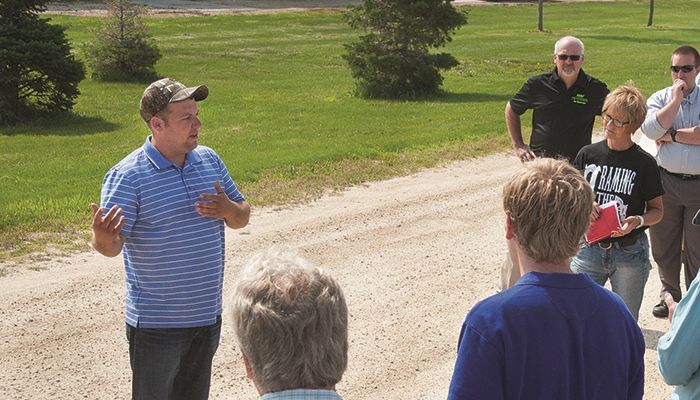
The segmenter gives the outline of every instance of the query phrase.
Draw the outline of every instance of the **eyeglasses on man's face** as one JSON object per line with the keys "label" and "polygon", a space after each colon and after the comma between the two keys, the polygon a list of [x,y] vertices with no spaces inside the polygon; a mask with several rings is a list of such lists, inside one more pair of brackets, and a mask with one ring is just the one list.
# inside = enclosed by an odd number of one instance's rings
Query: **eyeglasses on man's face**
{"label": "eyeglasses on man's face", "polygon": [[602,116],[603,120],[606,126],[609,123],[611,123],[616,127],[620,128],[630,123],[628,122],[630,121],[624,122],[617,119],[616,119],[605,113],[603,113]]}
{"label": "eyeglasses on man's face", "polygon": [[556,54],[557,58],[562,61],[569,59],[572,61],[578,61],[581,59],[581,55],[574,55],[560,54]]}
{"label": "eyeglasses on man's face", "polygon": [[677,73],[681,72],[688,73],[692,71],[692,70],[696,68],[696,66],[692,65],[684,65],[682,66],[672,66],[670,67],[672,71],[672,72]]}

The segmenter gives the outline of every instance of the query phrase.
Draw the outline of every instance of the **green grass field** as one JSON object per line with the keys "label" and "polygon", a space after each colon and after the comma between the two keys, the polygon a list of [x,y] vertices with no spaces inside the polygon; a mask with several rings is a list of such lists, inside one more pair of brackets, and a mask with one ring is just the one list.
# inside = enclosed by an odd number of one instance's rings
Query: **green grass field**
{"label": "green grass field", "polygon": [[[200,143],[214,148],[223,158],[236,181],[254,205],[289,202],[316,196],[325,190],[398,174],[450,160],[483,154],[508,147],[503,118],[504,104],[529,76],[550,69],[552,48],[557,38],[569,34],[580,37],[586,45],[585,70],[613,87],[632,78],[646,95],[669,84],[668,62],[673,48],[688,43],[700,46],[697,17],[700,1],[657,3],[653,28],[646,28],[648,1],[544,4],[544,32],[537,32],[537,5],[471,7],[468,24],[461,28],[446,49],[463,64],[445,74],[444,95],[421,101],[368,101],[351,96],[353,83],[342,57],[343,45],[356,37],[337,12],[288,13],[261,15],[232,15],[146,19],[163,55],[156,69],[161,76],[171,76],[187,84],[208,84],[211,96],[200,105],[203,128]],[[42,248],[44,242],[61,243],[83,238],[88,227],[90,202],[98,202],[101,180],[108,168],[143,143],[148,130],[138,116],[138,101],[146,83],[99,83],[88,78],[80,84],[81,93],[72,115],[57,121],[36,121],[0,130],[0,260],[16,257]],[[90,38],[99,19],[92,17],[51,16],[53,23],[64,25],[78,57],[82,58],[81,45]]]}

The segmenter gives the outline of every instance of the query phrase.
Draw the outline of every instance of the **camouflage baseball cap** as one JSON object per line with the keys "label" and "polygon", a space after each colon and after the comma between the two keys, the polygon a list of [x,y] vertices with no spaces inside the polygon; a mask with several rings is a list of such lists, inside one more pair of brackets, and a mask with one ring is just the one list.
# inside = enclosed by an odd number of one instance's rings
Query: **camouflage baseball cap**
{"label": "camouflage baseball cap", "polygon": [[173,103],[189,99],[193,99],[199,101],[206,99],[208,95],[208,86],[202,85],[189,88],[171,78],[164,78],[150,84],[145,90],[140,101],[140,113],[143,119],[147,122],[156,114],[166,108],[169,103]]}

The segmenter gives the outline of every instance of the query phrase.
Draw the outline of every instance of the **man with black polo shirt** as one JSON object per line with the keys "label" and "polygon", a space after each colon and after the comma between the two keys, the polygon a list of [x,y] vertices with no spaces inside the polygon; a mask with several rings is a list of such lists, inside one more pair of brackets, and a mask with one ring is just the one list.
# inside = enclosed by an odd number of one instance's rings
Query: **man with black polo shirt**
{"label": "man with black polo shirt", "polygon": [[[554,47],[553,60],[556,66],[552,71],[531,77],[506,105],[505,112],[506,125],[516,154],[523,162],[532,160],[537,156],[557,157],[562,156],[570,161],[574,159],[581,148],[590,143],[595,116],[600,115],[604,100],[609,91],[603,82],[586,74],[581,68],[584,61],[584,45],[579,39],[572,36],[567,36],[558,40]],[[529,146],[524,143],[522,134],[520,116],[528,110],[532,108],[532,132]]]}
{"label": "man with black polo shirt", "polygon": [[648,109],[647,117],[641,127],[642,132],[649,138],[656,141],[658,150],[656,158],[660,168],[662,183],[665,193],[663,199],[664,217],[660,223],[650,228],[650,237],[653,257],[658,265],[659,276],[662,284],[659,303],[651,310],[656,318],[665,318],[669,315],[667,305],[664,299],[666,293],[671,294],[675,302],[679,302],[682,296],[680,282],[681,263],[685,265],[684,272],[687,290],[700,269],[700,227],[692,224],[693,218],[700,208],[700,91],[696,83],[696,78],[700,73],[700,55],[696,49],[690,46],[681,46],[672,53],[671,64],[672,85],[651,95],[647,101]]}
{"label": "man with black polo shirt", "polygon": [[[562,157],[571,162],[582,147],[591,143],[592,130],[596,114],[600,116],[603,103],[609,91],[605,83],[586,74],[581,68],[584,61],[584,46],[581,40],[572,36],[561,37],[555,44],[553,58],[555,67],[552,71],[531,77],[505,106],[506,124],[515,153],[523,163],[539,157]],[[503,289],[512,286],[520,275],[517,260],[508,259],[503,267],[501,285]],[[524,142],[520,117],[529,109],[533,109],[532,118],[532,131],[529,145]]]}

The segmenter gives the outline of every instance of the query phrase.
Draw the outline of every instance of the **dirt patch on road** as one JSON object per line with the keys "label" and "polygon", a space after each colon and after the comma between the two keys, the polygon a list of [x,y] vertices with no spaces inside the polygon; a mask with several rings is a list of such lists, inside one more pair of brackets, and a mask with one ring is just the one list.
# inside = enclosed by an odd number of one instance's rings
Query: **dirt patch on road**
{"label": "dirt patch on road", "polygon": [[[260,249],[275,244],[296,248],[336,276],[346,292],[350,314],[350,364],[338,391],[347,399],[445,399],[455,359],[458,334],[466,312],[478,301],[497,292],[499,267],[506,252],[500,194],[503,183],[520,165],[513,155],[497,155],[464,161],[402,177],[353,187],[339,194],[328,195],[315,202],[283,210],[254,209],[250,226],[242,232],[228,231],[225,288],[231,288],[244,260]],[[86,253],[36,263],[37,271],[22,268],[21,273],[0,279],[0,393],[6,399],[125,399],[130,395],[130,373],[123,318],[124,296],[123,264],[120,257],[109,259],[94,253]],[[255,391],[247,378],[227,320],[214,367],[211,399],[258,399]],[[670,388],[663,383],[656,365],[656,344],[668,322],[654,319],[650,313],[660,286],[655,269],[651,274],[644,299],[640,324],[647,340],[645,399],[670,398]]]}
{"label": "dirt patch on road", "polygon": [[[264,247],[274,244],[295,248],[331,272],[339,280],[347,296],[350,315],[350,365],[338,389],[345,399],[445,399],[454,363],[459,329],[466,313],[478,301],[497,292],[499,268],[506,250],[500,196],[502,184],[520,165],[512,155],[502,154],[459,162],[394,179],[357,186],[305,205],[279,210],[254,208],[250,226],[240,232],[228,231],[225,288],[231,288],[244,260]],[[6,399],[125,399],[130,394],[130,373],[124,327],[124,275],[121,257],[109,259],[90,252],[37,262],[0,281],[0,394]],[[233,339],[229,322],[224,323],[220,348],[214,360],[211,399],[258,399],[257,393],[246,378],[239,351]],[[650,309],[657,301],[659,283],[656,271],[652,271],[643,301],[640,322],[647,342],[645,399],[669,399],[671,390],[661,379],[656,363],[656,345],[668,322],[651,318]],[[162,15],[204,14],[230,12],[270,12],[276,8],[240,9],[229,4],[227,8],[160,8]],[[51,12],[100,15],[101,8],[76,8],[73,2],[60,11],[53,2]]]}

